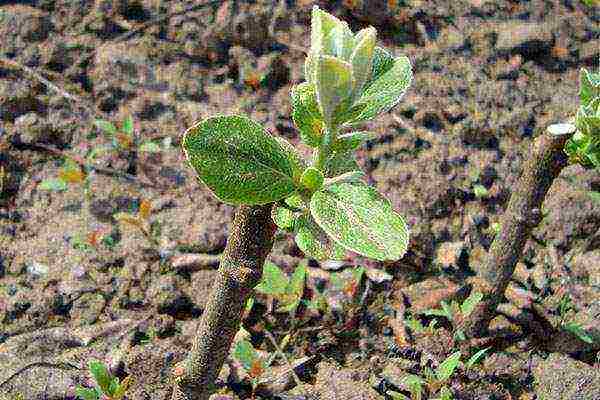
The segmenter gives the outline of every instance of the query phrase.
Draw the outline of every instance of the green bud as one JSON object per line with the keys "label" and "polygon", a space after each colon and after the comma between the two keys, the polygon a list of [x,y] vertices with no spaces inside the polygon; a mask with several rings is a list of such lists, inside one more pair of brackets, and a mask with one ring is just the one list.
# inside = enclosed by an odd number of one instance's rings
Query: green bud
{"label": "green bud", "polygon": [[308,167],[302,175],[301,180],[301,185],[309,190],[313,192],[317,190],[322,187],[324,181],[324,177],[323,173],[319,170],[313,167]]}

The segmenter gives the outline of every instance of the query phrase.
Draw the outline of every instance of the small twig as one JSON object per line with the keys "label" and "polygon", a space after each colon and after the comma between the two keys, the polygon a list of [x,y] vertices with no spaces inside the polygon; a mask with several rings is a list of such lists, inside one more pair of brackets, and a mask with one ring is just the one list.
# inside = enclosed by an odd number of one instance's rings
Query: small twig
{"label": "small twig", "polygon": [[297,386],[301,386],[302,384],[301,380],[299,378],[295,372],[293,365],[290,362],[278,344],[273,336],[269,331],[265,329],[264,331],[266,336],[271,342],[274,347],[275,347],[276,351],[290,369],[292,375]]}
{"label": "small twig", "polygon": [[14,373],[7,379],[0,384],[0,388],[1,388],[14,378],[24,372],[34,367],[40,367],[55,368],[63,370],[80,370],[81,368],[75,365],[68,362],[57,363],[53,363],[40,361],[41,362],[34,362],[27,365],[21,368]]}

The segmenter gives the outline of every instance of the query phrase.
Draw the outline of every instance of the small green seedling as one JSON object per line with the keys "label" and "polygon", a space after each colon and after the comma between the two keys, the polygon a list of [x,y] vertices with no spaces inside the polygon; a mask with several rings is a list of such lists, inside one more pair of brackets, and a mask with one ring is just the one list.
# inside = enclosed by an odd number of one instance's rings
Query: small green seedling
{"label": "small green seedling", "polygon": [[126,377],[121,383],[118,377],[112,377],[106,366],[101,362],[93,359],[89,364],[89,369],[95,379],[97,386],[93,388],[85,388],[79,385],[76,390],[76,395],[85,400],[98,400],[102,399],[117,400],[123,399],[131,382],[131,376]]}
{"label": "small green seedling", "polygon": [[565,151],[568,156],[571,163],[578,163],[587,169],[595,168],[600,170],[600,71],[597,73],[588,72],[586,69],[582,69],[580,75],[580,89],[579,94],[580,102],[580,106],[575,118],[575,126],[577,129],[573,137],[568,140],[565,146]]}
{"label": "small green seedling", "polygon": [[[424,315],[433,316],[444,317],[450,321],[455,327],[460,325],[461,322],[470,315],[483,298],[483,294],[478,292],[472,292],[464,301],[461,305],[457,301],[452,301],[450,304],[445,301],[441,301],[441,309],[430,309],[423,312]],[[459,340],[464,340],[466,335],[458,328],[455,333],[455,338]]]}
{"label": "small green seedling", "polygon": [[248,375],[252,386],[252,398],[254,398],[256,389],[257,389],[261,377],[270,367],[276,357],[276,353],[272,353],[268,357],[260,356],[249,341],[245,339],[241,339],[236,343],[233,356],[242,366]]}
{"label": "small green seedling", "polygon": [[395,106],[409,87],[412,79],[411,64],[406,56],[393,57],[386,49],[376,46],[376,30],[370,27],[353,34],[347,24],[314,6],[312,13],[311,48],[305,63],[306,81],[291,89],[293,112],[292,117],[304,144],[314,149],[314,157],[309,165],[288,141],[271,135],[260,125],[244,116],[217,116],[201,121],[186,131],[182,143],[187,159],[203,183],[223,202],[235,205],[257,205],[277,203],[272,216],[275,223],[282,229],[294,232],[296,243],[305,254],[316,259],[343,259],[347,250],[378,260],[398,260],[405,254],[408,245],[409,231],[403,217],[396,213],[388,200],[361,180],[363,173],[356,162],[354,151],[374,135],[355,129]]}
{"label": "small green seedling", "polygon": [[279,301],[280,305],[276,312],[288,312],[294,317],[298,306],[300,305],[304,291],[306,275],[306,262],[303,262],[298,265],[290,278],[276,265],[271,262],[266,261],[263,268],[263,276],[261,282],[254,288],[258,292],[271,296]]}
{"label": "small green seedling", "polygon": [[593,337],[587,333],[581,324],[573,321],[569,322],[568,323],[567,318],[571,311],[575,311],[575,307],[571,299],[569,294],[565,294],[561,299],[558,306],[558,311],[560,318],[560,327],[566,331],[569,332],[577,337],[585,343],[592,344],[594,341]]}

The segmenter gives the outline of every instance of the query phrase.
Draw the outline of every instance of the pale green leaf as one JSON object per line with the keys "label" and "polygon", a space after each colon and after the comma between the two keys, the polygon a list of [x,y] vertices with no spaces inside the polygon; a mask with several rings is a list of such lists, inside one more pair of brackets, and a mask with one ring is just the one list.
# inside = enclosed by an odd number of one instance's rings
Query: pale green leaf
{"label": "pale green leaf", "polygon": [[94,121],[94,125],[110,137],[114,136],[117,132],[117,128],[110,122],[105,120],[101,120],[99,119]]}
{"label": "pale green leaf", "polygon": [[67,184],[64,180],[56,178],[49,178],[51,179],[46,179],[41,182],[38,186],[39,190],[56,191],[54,192],[64,191],[68,189]]}
{"label": "pale green leaf", "polygon": [[563,328],[577,337],[581,340],[586,343],[591,344],[594,342],[593,337],[585,331],[581,325],[581,324],[575,322],[571,322],[563,325]]}
{"label": "pale green leaf", "polygon": [[338,136],[332,147],[333,151],[338,153],[355,151],[359,147],[365,142],[373,139],[376,137],[374,133],[363,131],[359,131],[355,132],[351,132]]}
{"label": "pale green leaf", "polygon": [[312,147],[318,147],[321,140],[323,129],[323,123],[318,104],[314,85],[305,82],[301,84],[294,86],[291,92],[292,106],[292,119],[299,131],[302,142]]}
{"label": "pale green leaf", "polygon": [[435,371],[436,377],[440,382],[444,382],[448,380],[452,375],[458,366],[460,361],[461,353],[459,350],[451,355],[439,365]]}
{"label": "pale green leaf", "polygon": [[358,32],[356,36],[356,46],[353,51],[350,60],[352,67],[354,83],[353,94],[353,99],[356,99],[361,96],[363,88],[370,76],[372,71],[373,56],[376,40],[376,36],[377,32],[375,28],[369,27]]}
{"label": "pale green leaf", "polygon": [[299,248],[304,254],[317,260],[340,260],[344,258],[345,254],[345,250],[331,239],[315,222],[310,214],[304,214],[299,216],[295,223],[295,241]]}
{"label": "pale green leaf", "polygon": [[587,106],[592,100],[600,95],[600,73],[592,73],[588,71],[583,67],[580,72],[580,89],[579,94],[580,98],[580,102],[582,106]]}
{"label": "pale green leaf", "polygon": [[332,31],[333,39],[333,55],[345,61],[349,61],[350,59],[355,42],[354,36],[351,30],[348,25],[345,21],[341,21],[341,23],[334,27]]}
{"label": "pale green leaf", "polygon": [[333,120],[334,114],[343,112],[341,108],[351,97],[353,83],[352,68],[349,63],[332,56],[320,56],[316,61],[316,78],[317,100],[325,122],[330,124]]}
{"label": "pale green leaf", "polygon": [[469,316],[484,297],[482,293],[475,291],[473,291],[464,301],[461,306],[460,309],[462,316],[465,317]]}
{"label": "pale green leaf", "polygon": [[301,176],[300,183],[302,186],[312,192],[316,191],[323,185],[324,177],[322,172],[316,168],[312,167],[308,167]]}
{"label": "pale green leaf", "polygon": [[292,146],[283,145],[282,139],[271,136],[258,124],[242,116],[219,116],[206,119],[187,130],[183,139],[183,147],[188,160],[200,178],[221,201],[231,204],[244,204],[253,205],[270,203],[285,198],[296,190],[296,184],[303,169],[299,161],[301,157],[294,151]]}
{"label": "pale green leaf", "polygon": [[101,362],[95,360],[91,360],[89,364],[89,368],[95,380],[99,387],[104,393],[108,393],[109,388],[111,381],[111,377],[105,365]]}
{"label": "pale green leaf", "polygon": [[465,369],[469,369],[475,365],[485,354],[489,349],[490,351],[490,347],[488,347],[478,351],[472,356],[469,359],[465,364]]}
{"label": "pale green leaf", "polygon": [[372,119],[378,115],[389,110],[397,105],[411,84],[412,78],[412,73],[410,61],[407,57],[402,56],[395,59],[393,67],[371,83],[365,90],[362,96],[353,107],[361,110],[359,114],[346,123],[349,124],[355,124],[364,122]]}
{"label": "pale green leaf", "polygon": [[366,86],[368,86],[386,72],[390,70],[394,65],[394,58],[388,51],[383,48],[376,46],[373,53],[372,71],[369,79],[367,82]]}
{"label": "pale green leaf", "polygon": [[81,386],[78,386],[75,391],[76,395],[80,397],[84,400],[97,400],[99,397],[95,389],[85,388]]}
{"label": "pale green leaf", "polygon": [[134,124],[133,119],[130,115],[128,116],[127,116],[123,122],[122,128],[122,132],[128,135],[129,136],[133,136],[133,132]]}
{"label": "pale green leaf", "polygon": [[398,260],[405,254],[408,245],[409,233],[408,227],[403,218],[393,210],[389,201],[382,196],[373,188],[361,182],[334,184],[315,193],[311,199],[310,206],[310,211],[316,222],[329,236],[342,246],[359,254],[378,260]]}
{"label": "pale green leaf", "polygon": [[307,275],[307,271],[305,263],[299,263],[294,272],[290,278],[290,281],[286,291],[287,293],[295,295],[299,300],[302,296],[304,291],[305,281]]}
{"label": "pale green leaf", "polygon": [[299,194],[294,194],[289,197],[285,199],[285,203],[292,207],[299,208],[304,208],[306,205]]}
{"label": "pale green leaf", "polygon": [[280,229],[285,230],[292,230],[294,225],[294,213],[290,210],[284,207],[278,206],[274,206],[271,211],[271,215],[274,222]]}
{"label": "pale green leaf", "polygon": [[264,264],[262,278],[258,285],[254,289],[261,293],[272,296],[276,296],[285,294],[289,281],[286,275],[278,266],[267,260]]}

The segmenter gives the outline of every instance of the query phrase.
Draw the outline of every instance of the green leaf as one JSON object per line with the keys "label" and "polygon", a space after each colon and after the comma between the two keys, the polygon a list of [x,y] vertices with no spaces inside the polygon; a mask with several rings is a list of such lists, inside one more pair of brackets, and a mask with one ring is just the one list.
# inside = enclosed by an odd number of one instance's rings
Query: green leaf
{"label": "green leaf", "polygon": [[394,58],[388,51],[383,48],[375,46],[373,54],[372,70],[370,78],[367,82],[365,86],[369,86],[372,82],[376,80],[382,75],[391,69],[394,65]]}
{"label": "green leaf", "polygon": [[570,322],[570,323],[563,324],[563,328],[567,331],[573,334],[579,338],[581,340],[586,343],[591,344],[594,342],[593,337],[587,333],[579,323],[574,322]]}
{"label": "green leaf", "polygon": [[306,206],[300,195],[297,194],[293,194],[293,195],[285,199],[285,203],[292,207],[298,208],[302,208]]}
{"label": "green leaf", "polygon": [[285,230],[293,230],[294,222],[295,216],[294,218],[294,213],[290,210],[280,206],[274,206],[271,211],[271,215],[274,222],[280,229]]}
{"label": "green leaf", "polygon": [[484,355],[490,348],[491,347],[487,347],[487,348],[479,350],[472,356],[468,360],[465,365],[465,369],[469,369],[475,365]]}
{"label": "green leaf", "polygon": [[313,192],[321,188],[323,184],[324,177],[323,173],[319,170],[313,167],[308,167],[304,172],[301,177],[300,181],[301,185],[310,191]]}
{"label": "green leaf", "polygon": [[460,308],[461,313],[464,318],[470,315],[478,304],[479,304],[484,297],[482,293],[474,291],[465,299]]}
{"label": "green leaf", "polygon": [[331,123],[335,114],[344,112],[341,108],[351,96],[353,83],[352,68],[349,63],[332,56],[320,56],[316,61],[316,90],[317,100],[326,125]]}
{"label": "green leaf", "polygon": [[295,223],[295,241],[299,248],[304,254],[317,260],[342,260],[345,256],[345,249],[333,241],[316,223],[311,215],[307,213],[299,216]]}
{"label": "green leaf", "polygon": [[452,320],[452,315],[447,312],[446,310],[442,309],[429,309],[422,312],[421,313],[421,314],[429,316],[435,316],[444,317],[450,320]]}
{"label": "green leaf", "polygon": [[451,355],[439,365],[435,371],[436,376],[439,382],[443,382],[447,381],[452,375],[458,366],[460,361],[461,353],[459,350]]}
{"label": "green leaf", "polygon": [[83,386],[78,386],[75,391],[77,396],[81,397],[84,400],[96,400],[100,398],[97,394],[96,390],[82,387]]}
{"label": "green leaf", "polygon": [[270,203],[285,198],[296,190],[296,184],[304,167],[298,162],[301,158],[293,149],[291,145],[284,145],[282,141],[270,135],[258,124],[242,116],[220,116],[206,119],[187,130],[183,139],[183,147],[188,160],[200,178],[221,201],[230,204],[244,204],[253,205]]}
{"label": "green leaf", "polygon": [[305,281],[307,274],[306,263],[299,263],[291,277],[289,284],[287,288],[287,292],[296,296],[298,299],[302,297],[304,291]]}
{"label": "green leaf", "polygon": [[358,32],[356,36],[356,46],[353,51],[350,60],[352,68],[354,82],[353,95],[353,99],[359,98],[362,94],[363,88],[372,73],[373,57],[376,40],[376,36],[377,32],[375,28],[369,27]]}
{"label": "green leaf", "polygon": [[363,171],[356,170],[358,171],[353,171],[341,174],[333,178],[326,178],[324,182],[324,186],[327,187],[337,183],[347,182],[348,183],[360,182],[365,175]]}
{"label": "green leaf", "polygon": [[315,86],[304,81],[302,84],[294,86],[291,91],[292,107],[292,119],[299,131],[302,142],[309,146],[314,147],[319,146],[321,140],[323,129],[323,123],[317,100]]}
{"label": "green leaf", "polygon": [[479,198],[483,198],[487,197],[489,193],[486,187],[480,184],[475,184],[473,187],[473,191],[476,197]]}
{"label": "green leaf", "polygon": [[325,177],[329,178],[333,178],[346,173],[356,171],[360,171],[360,167],[357,162],[353,151],[343,152],[337,152],[333,151],[330,155],[325,162],[324,168],[323,168]]}
{"label": "green leaf", "polygon": [[392,209],[390,202],[382,196],[373,188],[361,182],[334,184],[315,193],[311,199],[310,210],[317,224],[335,241],[344,247],[357,253],[380,261],[389,260],[398,260],[405,254],[408,245],[409,231],[404,219]]}
{"label": "green leaf", "polygon": [[286,288],[289,282],[286,275],[278,266],[267,260],[264,264],[263,269],[262,281],[255,287],[255,290],[261,293],[273,296],[282,295],[286,293]]}
{"label": "green leaf", "polygon": [[109,388],[111,381],[111,377],[105,365],[101,362],[95,360],[91,360],[89,364],[89,368],[97,383],[100,389],[105,393],[109,393]]}
{"label": "green leaf", "polygon": [[600,192],[594,191],[589,191],[588,194],[592,200],[594,202],[599,205],[600,205]]}
{"label": "green leaf", "polygon": [[138,147],[138,151],[143,152],[158,153],[162,151],[160,146],[156,143],[152,141],[145,141]]}
{"label": "green leaf", "polygon": [[133,136],[133,132],[134,124],[133,119],[130,115],[126,117],[124,121],[123,120],[122,132],[129,136]]}
{"label": "green leaf", "polygon": [[249,297],[247,301],[246,302],[245,308],[244,308],[246,313],[250,312],[255,302],[255,301],[254,297]]}
{"label": "green leaf", "polygon": [[56,192],[63,191],[67,190],[68,187],[66,182],[61,179],[55,178],[49,178],[51,179],[46,179],[41,182],[38,186],[39,189],[42,190],[52,191]]}
{"label": "green leaf", "polygon": [[395,59],[393,67],[371,83],[365,90],[362,96],[357,102],[354,107],[362,108],[359,114],[346,123],[352,125],[370,120],[378,115],[391,109],[398,103],[406,92],[410,85],[412,80],[412,73],[410,61],[407,57],[402,56]]}
{"label": "green leaf", "polygon": [[353,34],[347,23],[345,21],[341,21],[332,31],[333,41],[333,55],[345,61],[349,61],[355,44],[355,39]]}
{"label": "green leaf", "polygon": [[453,396],[451,390],[446,387],[445,386],[440,389],[440,396],[439,400],[453,400]]}
{"label": "green leaf", "polygon": [[110,137],[114,136],[117,132],[117,129],[111,122],[104,120],[99,119],[94,121],[94,125]]}
{"label": "green leaf", "polygon": [[582,106],[587,106],[592,100],[600,95],[600,73],[596,74],[588,71],[583,67],[580,72],[580,89],[579,94],[580,98],[580,102]]}
{"label": "green leaf", "polygon": [[258,358],[258,354],[249,341],[242,339],[237,342],[234,350],[233,357],[239,361],[243,366],[246,371],[249,371],[252,367],[253,362]]}
{"label": "green leaf", "polygon": [[374,133],[363,131],[358,131],[356,132],[352,132],[341,135],[337,138],[332,147],[332,151],[340,153],[356,151],[355,150],[363,143],[376,137]]}
{"label": "green leaf", "polygon": [[112,396],[115,394],[119,387],[119,382],[120,382],[118,377],[113,377],[110,383],[107,394],[111,396]]}

